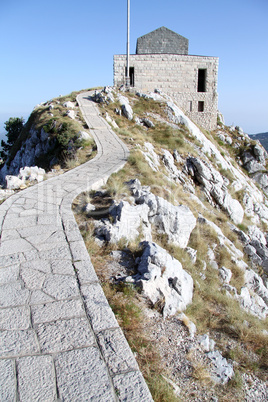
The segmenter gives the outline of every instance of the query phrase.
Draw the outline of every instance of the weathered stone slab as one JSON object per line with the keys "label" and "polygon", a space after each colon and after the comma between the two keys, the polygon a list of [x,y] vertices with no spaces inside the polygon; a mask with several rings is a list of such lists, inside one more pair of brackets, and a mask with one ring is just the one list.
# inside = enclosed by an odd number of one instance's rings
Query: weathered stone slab
{"label": "weathered stone slab", "polygon": [[16,388],[15,367],[15,362],[12,360],[0,360],[0,401],[15,401],[16,399]]}
{"label": "weathered stone slab", "polygon": [[74,262],[74,264],[77,274],[80,284],[84,284],[98,281],[98,278],[95,272],[95,270],[89,258],[85,261],[78,261]]}
{"label": "weathered stone slab", "polygon": [[43,352],[53,353],[72,349],[84,347],[93,345],[95,341],[93,333],[91,328],[87,319],[83,318],[73,318],[73,319],[58,321],[50,323],[42,324],[35,325],[42,353]]}
{"label": "weathered stone slab", "polygon": [[85,303],[88,316],[89,315],[92,325],[94,331],[98,332],[106,329],[119,327],[116,319],[109,305],[100,285],[95,283],[89,285],[85,285],[81,287],[81,292],[83,296]]}
{"label": "weathered stone slab", "polygon": [[138,370],[138,366],[136,361],[124,336],[121,329],[119,328],[114,330],[107,330],[103,331],[97,335],[99,345],[100,345],[104,358],[109,369],[112,375],[118,374],[124,371],[129,371]]}
{"label": "weathered stone slab", "polygon": [[36,305],[31,307],[33,324],[37,324],[42,323],[59,320],[85,316],[85,311],[84,311],[82,303],[80,299],[75,299],[77,300],[72,300],[56,302],[49,303],[41,305]]}
{"label": "weathered stone slab", "polygon": [[33,330],[19,330],[17,331],[2,331],[0,339],[0,355],[6,357],[11,357],[20,355],[31,354],[39,352],[38,344],[37,343],[36,336]]}
{"label": "weathered stone slab", "polygon": [[52,261],[51,264],[53,274],[68,275],[75,276],[75,273],[72,262],[64,260],[65,261],[58,260],[54,260],[56,261]]}
{"label": "weathered stone slab", "polygon": [[78,285],[75,278],[71,276],[54,274],[48,277],[45,281],[42,290],[47,294],[52,297],[53,297],[58,300],[61,300],[73,297],[79,296],[79,290]]}
{"label": "weathered stone slab", "polygon": [[3,256],[13,254],[19,252],[23,252],[29,250],[31,250],[33,247],[29,242],[23,239],[17,239],[13,240],[9,240],[1,242],[0,256]]}
{"label": "weathered stone slab", "polygon": [[54,376],[54,369],[52,359],[50,356],[34,356],[30,357],[25,357],[18,359],[17,363],[18,381],[18,393],[20,401],[52,401],[56,399],[56,384]]}
{"label": "weathered stone slab", "polygon": [[0,307],[8,307],[20,305],[25,305],[27,302],[29,298],[29,292],[27,289],[23,288],[21,283],[19,282],[13,282],[7,284],[0,287]]}
{"label": "weathered stone slab", "polygon": [[28,268],[22,268],[21,271],[21,277],[27,289],[32,290],[41,289],[47,275],[39,271]]}
{"label": "weathered stone slab", "polygon": [[40,290],[34,290],[36,291],[32,291],[30,299],[30,305],[38,304],[42,304],[51,302],[55,301],[55,299],[46,294]]}
{"label": "weathered stone slab", "polygon": [[70,242],[70,247],[72,255],[74,261],[78,261],[85,260],[89,259],[88,252],[85,245],[84,241],[81,239],[80,241],[72,242]]}
{"label": "weathered stone slab", "polygon": [[17,253],[15,254],[4,256],[0,256],[0,268],[6,267],[26,261],[25,260],[25,258],[23,254],[21,253]]}
{"label": "weathered stone slab", "polygon": [[140,372],[137,371],[127,373],[118,375],[113,378],[113,383],[116,390],[116,393],[120,401],[129,402],[154,402],[151,396],[147,386]]}
{"label": "weathered stone slab", "polygon": [[107,370],[98,350],[94,347],[71,351],[60,354],[56,357],[55,362],[57,381],[60,399],[68,401],[103,401],[107,402],[111,401],[115,402],[115,397],[108,376]]}
{"label": "weathered stone slab", "polygon": [[22,330],[27,329],[29,328],[31,324],[30,319],[30,312],[29,308],[25,306],[20,307],[8,308],[0,310],[0,330]]}
{"label": "weathered stone slab", "polygon": [[0,271],[0,282],[2,285],[7,283],[16,281],[18,279],[19,273],[19,265],[16,265],[5,268],[1,268]]}
{"label": "weathered stone slab", "polygon": [[[36,270],[42,272],[40,273],[45,273],[49,274],[51,273],[51,269],[50,262],[48,261],[37,259],[39,260],[34,260],[21,264],[21,269],[26,271],[29,270]],[[37,273],[38,275],[38,272]]]}

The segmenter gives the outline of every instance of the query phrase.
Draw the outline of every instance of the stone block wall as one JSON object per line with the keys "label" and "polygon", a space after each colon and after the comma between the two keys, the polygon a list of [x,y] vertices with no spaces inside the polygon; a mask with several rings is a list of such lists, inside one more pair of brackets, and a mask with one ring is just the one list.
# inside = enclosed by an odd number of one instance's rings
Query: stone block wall
{"label": "stone block wall", "polygon": [[136,54],[184,54],[188,54],[188,47],[189,43],[188,39],[170,30],[165,27],[161,27],[156,30],[138,38],[137,43]]}
{"label": "stone block wall", "polygon": [[[159,89],[171,96],[182,110],[196,123],[206,129],[211,130],[215,129],[217,125],[218,98],[217,91],[218,63],[218,57],[184,55],[164,54],[150,54],[146,55],[130,55],[130,67],[134,68],[134,86],[136,90],[145,91],[152,91]],[[114,55],[114,86],[120,86],[125,84],[126,55]],[[205,92],[198,92],[198,73],[199,69],[206,69]],[[203,111],[198,111],[202,106],[201,102],[203,102]]]}

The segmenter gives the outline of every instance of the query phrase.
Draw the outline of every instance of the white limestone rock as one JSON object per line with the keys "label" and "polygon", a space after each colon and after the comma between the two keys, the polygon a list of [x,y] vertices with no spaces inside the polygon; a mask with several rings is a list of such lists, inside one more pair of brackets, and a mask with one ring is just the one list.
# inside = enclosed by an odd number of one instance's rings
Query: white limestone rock
{"label": "white limestone rock", "polygon": [[187,247],[188,242],[192,231],[196,225],[196,219],[191,211],[188,207],[183,205],[175,206],[164,199],[162,197],[156,196],[150,192],[150,188],[146,187],[142,187],[138,179],[134,180],[131,180],[128,184],[137,204],[147,204],[149,208],[149,220],[156,228],[158,232],[166,234],[169,242],[183,248]]}
{"label": "white limestone rock", "polygon": [[95,233],[98,237],[103,238],[107,241],[113,243],[117,243],[120,239],[124,239],[128,242],[137,238],[141,234],[143,234],[143,238],[147,240],[151,240],[151,226],[149,222],[148,217],[149,208],[146,204],[138,205],[131,205],[126,201],[122,201],[117,205],[115,205],[111,212],[113,223],[110,222],[110,220],[106,219],[95,223]]}
{"label": "white limestone rock", "polygon": [[66,113],[67,116],[72,119],[75,120],[76,116],[76,114],[74,110],[68,110]]}
{"label": "white limestone rock", "polygon": [[207,354],[207,355],[211,361],[212,366],[211,369],[211,375],[213,380],[217,383],[224,385],[233,377],[234,373],[233,367],[231,363],[228,363],[226,359],[224,358],[223,357],[219,351],[212,351]]}
{"label": "white limestone rock", "polygon": [[83,141],[81,140],[87,141],[92,139],[91,135],[87,132],[85,131],[81,131],[77,134],[79,135],[79,140],[80,140]]}
{"label": "white limestone rock", "polygon": [[75,103],[71,102],[72,101],[68,101],[64,103],[63,102],[63,106],[66,108],[70,109],[74,109],[75,107]]}
{"label": "white limestone rock", "polygon": [[25,166],[25,167],[20,169],[18,177],[25,182],[27,180],[29,180],[31,182],[35,181],[40,182],[42,182],[46,173],[45,170],[36,166],[32,167],[29,167]]}
{"label": "white limestone rock", "polygon": [[204,190],[209,202],[213,205],[213,201],[214,202],[223,208],[228,214],[234,223],[238,224],[242,223],[244,215],[244,211],[241,205],[237,200],[232,198],[229,193],[224,183],[224,179],[218,171],[212,167],[212,165],[199,159],[194,157],[187,158],[187,168],[189,173],[193,177],[203,186]]}
{"label": "white limestone rock", "polygon": [[122,111],[123,115],[129,120],[132,120],[133,118],[133,111],[129,103],[129,99],[121,95],[119,95],[118,99],[121,106]]}
{"label": "white limestone rock", "polygon": [[191,303],[193,294],[193,280],[189,274],[183,270],[181,263],[168,254],[169,253],[155,243],[145,241],[141,244],[143,248],[143,253],[140,259],[138,267],[138,273],[135,277],[135,281],[140,285],[145,296],[149,298],[153,304],[161,301],[164,303],[163,312],[164,318],[173,315],[186,309],[187,305]]}
{"label": "white limestone rock", "polygon": [[232,277],[232,271],[229,269],[225,267],[221,267],[219,271],[220,277],[223,282],[229,284],[230,281]]}
{"label": "white limestone rock", "polygon": [[5,177],[6,183],[6,189],[11,190],[15,190],[20,189],[20,188],[24,183],[25,182],[17,177],[17,176],[8,175]]}
{"label": "white limestone rock", "polygon": [[248,235],[251,241],[257,241],[261,243],[262,245],[266,246],[266,239],[264,234],[263,233],[257,226],[253,225],[248,227]]}
{"label": "white limestone rock", "polygon": [[145,142],[144,145],[145,151],[141,151],[145,158],[147,162],[153,171],[159,171],[160,162],[159,161],[159,157],[156,153],[152,144],[148,142]]}

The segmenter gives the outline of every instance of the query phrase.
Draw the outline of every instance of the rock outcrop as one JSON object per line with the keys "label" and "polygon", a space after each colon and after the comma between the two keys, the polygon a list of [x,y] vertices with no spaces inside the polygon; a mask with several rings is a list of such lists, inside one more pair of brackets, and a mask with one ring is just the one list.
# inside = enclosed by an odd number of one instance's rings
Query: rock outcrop
{"label": "rock outcrop", "polygon": [[148,297],[153,304],[157,304],[158,303],[163,310],[163,315],[165,318],[178,312],[182,312],[192,300],[193,292],[193,281],[191,277],[182,267],[181,263],[169,255],[167,251],[162,248],[155,243],[149,242],[144,242],[141,244],[143,251],[142,255],[139,259],[137,268],[138,272],[133,278],[136,284],[140,285],[145,296]]}

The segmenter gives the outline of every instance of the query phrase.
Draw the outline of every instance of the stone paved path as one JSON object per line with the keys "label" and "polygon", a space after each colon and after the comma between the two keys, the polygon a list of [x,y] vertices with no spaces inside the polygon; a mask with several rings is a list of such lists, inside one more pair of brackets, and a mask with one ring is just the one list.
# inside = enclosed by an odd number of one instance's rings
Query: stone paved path
{"label": "stone paved path", "polygon": [[98,153],[95,159],[62,175],[22,191],[7,199],[0,207],[1,246],[0,251],[0,401],[7,401],[132,401],[153,401],[128,345],[103,293],[71,210],[71,205],[74,198],[83,191],[98,187],[103,184],[110,174],[123,166],[128,156],[128,151],[122,142],[118,139],[109,126],[99,115],[96,105],[90,100],[89,93],[83,93],[78,96],[79,105],[98,146]]}

